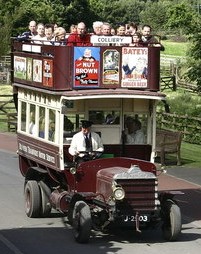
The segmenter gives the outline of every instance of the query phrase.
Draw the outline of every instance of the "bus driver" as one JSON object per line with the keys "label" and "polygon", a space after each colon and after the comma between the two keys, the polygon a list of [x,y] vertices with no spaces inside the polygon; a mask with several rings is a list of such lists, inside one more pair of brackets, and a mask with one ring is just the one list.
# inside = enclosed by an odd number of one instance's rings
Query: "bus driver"
{"label": "bus driver", "polygon": [[81,131],[75,134],[73,137],[71,144],[69,148],[69,153],[73,156],[77,156],[84,161],[89,159],[89,156],[83,152],[91,153],[95,153],[97,152],[100,156],[104,149],[103,144],[101,139],[99,135],[96,133],[91,131],[91,125],[94,124],[90,121],[85,120],[81,121],[82,124]]}

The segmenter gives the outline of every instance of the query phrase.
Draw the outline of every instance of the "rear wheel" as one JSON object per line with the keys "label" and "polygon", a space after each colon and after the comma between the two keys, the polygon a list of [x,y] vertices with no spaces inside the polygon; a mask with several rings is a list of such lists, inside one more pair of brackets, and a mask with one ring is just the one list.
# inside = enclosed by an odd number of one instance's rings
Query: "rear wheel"
{"label": "rear wheel", "polygon": [[176,204],[171,201],[166,201],[166,203],[164,207],[164,223],[162,227],[164,239],[169,241],[173,241],[176,240],[181,232],[182,223],[181,222],[181,213],[180,208]]}
{"label": "rear wheel", "polygon": [[49,198],[50,198],[51,193],[51,189],[42,181],[40,181],[39,184],[40,189],[41,193],[41,216],[46,217],[51,213],[51,207],[52,209],[50,202]]}
{"label": "rear wheel", "polygon": [[40,217],[41,211],[41,194],[39,186],[37,182],[32,180],[33,181],[28,181],[25,186],[24,192],[25,202],[25,211],[27,216],[31,218],[33,218]]}
{"label": "rear wheel", "polygon": [[89,241],[91,230],[91,224],[92,226],[91,218],[91,214],[89,206],[83,201],[77,201],[75,204],[73,212],[73,226],[74,236],[77,242],[81,243],[85,243]]}

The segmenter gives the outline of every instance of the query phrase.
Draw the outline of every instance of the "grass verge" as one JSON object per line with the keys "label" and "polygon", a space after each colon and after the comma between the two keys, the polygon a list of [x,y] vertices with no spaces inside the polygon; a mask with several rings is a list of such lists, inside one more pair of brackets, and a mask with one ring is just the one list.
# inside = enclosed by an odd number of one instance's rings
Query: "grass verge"
{"label": "grass verge", "polygon": [[184,57],[186,56],[186,53],[189,46],[189,43],[187,42],[176,42],[168,41],[164,40],[166,41],[162,41],[163,46],[164,44],[165,50],[165,51],[161,53],[164,55],[168,55]]}
{"label": "grass verge", "polygon": [[[0,132],[4,132],[8,131],[7,120],[7,115],[1,111],[0,112]],[[9,85],[0,84],[0,95],[11,95],[12,98],[12,87],[13,86]],[[14,107],[14,104],[12,103],[7,104],[4,108],[8,113],[13,112],[13,110],[11,109],[6,109],[7,105],[9,107]],[[9,99],[5,97],[1,97],[0,99],[3,104],[3,101],[7,101]],[[10,100],[10,97],[9,98]]]}
{"label": "grass verge", "polygon": [[[181,165],[182,167],[191,168],[197,168],[201,170],[201,156],[199,156],[201,153],[201,146],[199,145],[182,142],[181,147]],[[176,155],[177,154],[171,154],[173,155],[167,154],[165,160],[166,167],[175,167],[177,162]],[[157,158],[157,162],[161,163],[160,162],[160,158]],[[179,165],[178,167],[180,167]]]}
{"label": "grass verge", "polygon": [[201,146],[199,145],[182,142],[181,151],[182,165],[186,165],[187,167],[191,167],[200,168],[201,170]]}

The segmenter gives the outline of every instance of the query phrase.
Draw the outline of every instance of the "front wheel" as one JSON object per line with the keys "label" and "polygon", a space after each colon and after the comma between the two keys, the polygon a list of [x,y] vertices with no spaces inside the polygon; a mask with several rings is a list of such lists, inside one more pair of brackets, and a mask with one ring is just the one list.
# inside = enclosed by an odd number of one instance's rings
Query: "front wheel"
{"label": "front wheel", "polygon": [[77,201],[75,204],[73,212],[73,228],[75,240],[80,243],[85,243],[89,241],[91,230],[92,221],[91,220],[91,214],[89,206],[83,201]]}
{"label": "front wheel", "polygon": [[164,239],[170,241],[175,241],[178,237],[181,232],[182,223],[181,222],[181,212],[179,207],[172,201],[166,201],[166,203],[164,207],[164,223],[162,227]]}
{"label": "front wheel", "polygon": [[25,211],[27,216],[31,218],[33,218],[40,217],[41,211],[41,195],[39,186],[37,182],[38,181],[28,181],[25,186],[24,192],[25,202]]}

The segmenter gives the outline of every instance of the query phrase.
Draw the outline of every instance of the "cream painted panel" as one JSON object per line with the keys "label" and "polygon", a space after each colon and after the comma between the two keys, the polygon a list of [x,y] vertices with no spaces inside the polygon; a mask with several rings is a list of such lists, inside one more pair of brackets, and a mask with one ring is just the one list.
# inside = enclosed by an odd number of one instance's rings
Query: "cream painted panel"
{"label": "cream painted panel", "polygon": [[92,99],[87,101],[89,111],[91,109],[110,109],[111,111],[111,108],[120,108],[121,106],[121,99],[115,98],[116,99],[111,99],[112,98],[108,99]]}
{"label": "cream painted panel", "polygon": [[124,112],[132,112],[133,108],[133,99],[124,99],[123,102],[123,106]]}
{"label": "cream painted panel", "polygon": [[99,125],[93,125],[92,127],[92,131],[99,132],[101,132],[101,138],[103,142],[103,144],[120,144],[121,135],[120,126],[116,125],[105,125],[107,126]]}
{"label": "cream painted panel", "polygon": [[135,99],[134,102],[133,109],[135,113],[137,110],[138,114],[140,112],[147,112],[149,108],[149,100],[145,100]]}
{"label": "cream painted panel", "polygon": [[127,100],[123,100],[123,106],[124,112],[139,112],[137,113],[143,112],[147,112],[149,108],[149,102],[148,100],[136,99],[125,99]]}

